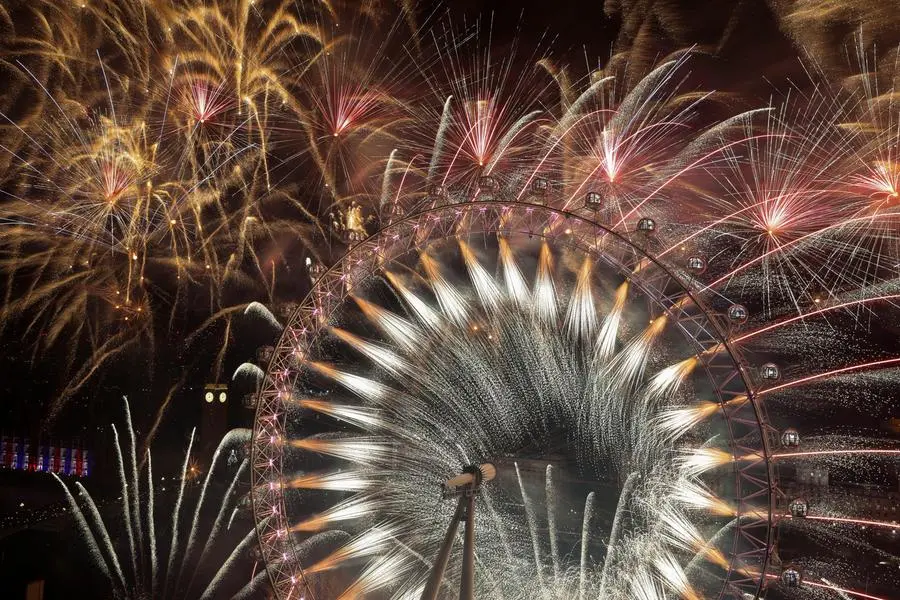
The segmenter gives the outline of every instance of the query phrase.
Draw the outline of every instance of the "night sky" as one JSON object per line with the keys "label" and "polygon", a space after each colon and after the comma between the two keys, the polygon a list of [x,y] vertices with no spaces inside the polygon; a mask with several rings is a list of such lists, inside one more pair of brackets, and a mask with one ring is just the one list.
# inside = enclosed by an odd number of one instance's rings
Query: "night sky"
{"label": "night sky", "polygon": [[[803,49],[766,0],[634,0],[527,2],[511,0],[450,0],[438,3],[420,2],[418,14],[427,27],[460,26],[480,21],[481,35],[486,40],[488,29],[497,52],[515,48],[523,70],[536,68],[526,61],[538,47],[560,65],[569,65],[575,79],[583,81],[594,69],[603,68],[614,54],[635,44],[636,35],[645,50],[637,60],[653,63],[679,49],[693,47],[698,56],[689,78],[730,94],[733,111],[766,103],[774,92],[795,88],[802,91],[810,88],[809,76],[797,56],[805,53],[823,73],[838,74],[846,67],[843,48],[858,23],[824,25],[815,38],[820,47]],[[96,470],[84,485],[102,502],[110,502],[118,492],[110,424],[123,422],[122,396],[128,396],[140,446],[160,412],[161,399],[171,396],[153,441],[154,468],[158,474],[177,473],[192,429],[201,425],[204,417],[203,386],[209,383],[226,383],[240,363],[252,360],[258,347],[275,343],[275,333],[237,319],[218,374],[213,366],[220,355],[223,331],[216,328],[191,336],[210,313],[202,303],[156,324],[158,345],[138,348],[105,364],[52,421],[46,418],[47,408],[65,386],[69,371],[57,367],[69,358],[67,348],[35,351],[33,333],[26,322],[7,323],[0,331],[3,350],[0,360],[0,429],[4,435],[30,438],[33,443],[71,443],[91,450]],[[82,552],[71,549],[78,543],[68,515],[61,513],[62,496],[56,483],[45,474],[0,472],[0,597],[24,598],[24,582],[47,578],[46,598],[71,598],[76,580],[97,591],[83,597],[102,597],[102,581],[93,575],[83,578],[90,566]],[[305,251],[293,250],[283,256],[281,298],[299,302],[308,289],[303,262]],[[253,413],[241,405],[241,398],[252,389],[232,384],[222,427],[250,427]],[[871,35],[886,44],[897,41],[900,32],[887,23],[879,23]],[[193,459],[201,470],[208,464],[212,449],[207,444]],[[14,52],[10,38],[0,29],[0,48]],[[231,299],[238,303],[265,299],[246,294]],[[24,3],[3,0],[13,13]],[[861,20],[873,17],[863,9],[853,15]]]}
{"label": "night sky", "polygon": [[[5,350],[0,374],[5,398],[2,408],[3,430],[37,439],[78,440],[90,446],[103,446],[110,415],[118,412],[123,394],[131,397],[136,429],[146,431],[154,421],[159,403],[183,377],[185,386],[175,393],[159,434],[162,447],[186,442],[190,428],[198,417],[199,389],[218,378],[209,370],[220,350],[221,332],[210,331],[192,339],[189,346],[177,343],[209,315],[202,306],[178,314],[166,343],[118,358],[96,374],[88,385],[73,398],[60,418],[47,422],[45,414],[48,403],[66,385],[68,373],[57,366],[67,358],[68,349],[55,349],[44,355],[35,354],[33,342],[20,323],[2,330]],[[703,1],[622,3],[632,19],[636,15],[651,23],[645,26],[652,33],[646,56],[652,62],[678,49],[693,46],[699,55],[694,74],[714,83],[719,89],[740,92],[735,98],[736,108],[764,103],[774,91],[806,83],[797,50],[764,3],[760,1],[718,2],[713,9]],[[449,25],[461,31],[478,21],[485,44],[489,33],[499,56],[514,46],[522,63],[539,51],[547,54],[560,64],[570,65],[575,77],[586,77],[591,70],[604,66],[618,48],[628,48],[632,41],[623,25],[623,11],[614,2],[600,3],[563,2],[553,6],[504,0],[491,1],[461,0],[448,3],[423,4],[420,9],[421,20],[437,29]],[[222,374],[230,373],[263,343],[273,343],[275,339],[238,324],[227,352]],[[305,292],[306,279],[292,275],[293,285],[284,295],[299,300]],[[235,424],[246,421],[248,413],[233,405],[229,410]],[[299,264],[284,263],[286,273],[296,275]],[[244,297],[242,302],[264,298]],[[523,70],[535,68],[524,64]]]}

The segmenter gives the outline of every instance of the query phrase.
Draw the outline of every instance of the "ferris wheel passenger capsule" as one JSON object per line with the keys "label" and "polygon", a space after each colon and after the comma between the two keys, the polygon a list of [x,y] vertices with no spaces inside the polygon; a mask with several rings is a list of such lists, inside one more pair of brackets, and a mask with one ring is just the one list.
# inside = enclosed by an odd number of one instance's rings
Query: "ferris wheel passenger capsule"
{"label": "ferris wheel passenger capsule", "polygon": [[785,587],[792,588],[799,588],[802,583],[802,573],[796,566],[788,566],[781,572],[781,581]]}
{"label": "ferris wheel passenger capsule", "polygon": [[781,439],[781,443],[783,447],[792,448],[799,447],[800,443],[800,436],[797,430],[792,428],[788,428],[782,432]]}
{"label": "ferris wheel passenger capsule", "polygon": [[808,504],[804,498],[796,498],[789,503],[789,512],[793,518],[805,518],[808,514]]}
{"label": "ferris wheel passenger capsule", "polygon": [[656,224],[654,220],[650,218],[645,218],[640,219],[637,224],[637,231],[645,233],[653,233],[656,229]]}
{"label": "ferris wheel passenger capsule", "polygon": [[706,259],[700,256],[693,256],[688,259],[687,264],[688,270],[696,274],[701,274],[706,271],[707,265]]}
{"label": "ferris wheel passenger capsule", "polygon": [[542,195],[549,191],[549,182],[546,178],[538,177],[533,180],[531,187],[533,193]]}
{"label": "ferris wheel passenger capsule", "polygon": [[773,381],[780,378],[780,371],[777,365],[773,363],[766,363],[760,367],[760,377],[765,380]]}
{"label": "ferris wheel passenger capsule", "polygon": [[728,308],[727,315],[729,320],[736,324],[742,324],[746,322],[749,316],[749,313],[746,307],[740,304],[733,304]]}
{"label": "ferris wheel passenger capsule", "polygon": [[594,191],[588,191],[585,197],[585,206],[590,209],[597,210],[602,207],[603,199],[602,195],[598,192]]}
{"label": "ferris wheel passenger capsule", "polygon": [[325,268],[322,264],[315,260],[310,257],[306,257],[306,266],[311,279],[313,283],[325,272]]}

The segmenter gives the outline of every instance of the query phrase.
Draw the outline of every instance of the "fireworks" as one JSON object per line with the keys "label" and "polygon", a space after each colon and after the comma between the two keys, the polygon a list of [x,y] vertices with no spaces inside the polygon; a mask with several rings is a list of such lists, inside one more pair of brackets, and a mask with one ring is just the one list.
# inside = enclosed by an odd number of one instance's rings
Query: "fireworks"
{"label": "fireworks", "polygon": [[[218,327],[220,364],[235,314],[263,316],[268,331],[282,324],[252,300],[289,308],[278,347],[266,371],[246,366],[235,377],[261,382],[252,468],[258,533],[271,579],[280,597],[419,597],[449,514],[434,485],[467,464],[494,462],[500,470],[478,499],[479,594],[485,597],[735,598],[832,593],[864,598],[863,565],[850,565],[842,555],[885,557],[872,531],[891,530],[891,516],[869,514],[850,496],[802,487],[823,480],[822,472],[878,474],[898,448],[871,421],[894,412],[898,349],[892,335],[898,294],[898,121],[890,72],[856,40],[856,76],[835,83],[829,64],[809,71],[808,81],[761,104],[740,108],[690,71],[696,57],[686,49],[652,64],[653,47],[627,44],[648,38],[652,21],[677,38],[678,24],[657,6],[648,21],[642,8],[622,6],[621,52],[583,80],[539,50],[534,56],[493,48],[488,32],[437,28],[421,36],[405,3],[399,18],[385,28],[375,2],[346,19],[339,5],[244,1],[228,4],[145,2],[84,6],[77,16],[40,3],[21,12],[39,25],[19,39],[12,99],[4,102],[3,255],[4,321],[38,336],[42,349],[66,342],[76,369],[63,399],[126,348],[149,347],[186,313],[203,313],[192,337]],[[777,12],[789,30],[805,19],[782,2]],[[330,246],[353,248],[329,269]]]}
{"label": "fireworks", "polygon": [[[318,131],[317,110],[329,115],[335,135],[370,137],[394,118],[377,107],[394,103],[388,92],[378,93],[355,69],[365,61],[337,57],[350,42],[333,30],[331,8],[244,1],[220,6],[203,3],[129,2],[117,6],[87,3],[78,11],[57,11],[50,2],[22,10],[21,21],[35,20],[47,28],[34,27],[35,36],[6,39],[10,46],[42,48],[41,52],[19,52],[13,66],[19,81],[0,110],[5,134],[3,161],[2,268],[7,281],[2,318],[44,352],[65,342],[69,382],[47,414],[51,421],[64,401],[124,351],[131,350],[152,362],[157,339],[168,345],[183,323],[206,330],[213,326],[226,346],[232,317],[253,299],[276,301],[283,257],[323,235],[317,219],[324,182],[334,188],[335,170],[343,167]],[[302,177],[297,171],[297,155],[311,155],[315,160],[303,162]],[[272,147],[276,141],[287,151],[276,159]],[[301,135],[283,136],[287,124]],[[366,144],[341,141],[358,149]]]}
{"label": "fireworks", "polygon": [[[154,481],[150,453],[145,454],[146,477],[141,477],[129,407],[125,400],[128,455],[124,454],[117,430],[113,427],[121,491],[120,507],[125,527],[124,539],[116,538],[110,522],[104,520],[93,498],[78,482],[76,495],[60,480],[79,529],[93,561],[108,581],[113,598],[196,598],[213,598],[228,588],[226,576],[253,544],[252,530],[237,544],[230,530],[236,506],[228,519],[229,507],[233,506],[236,485],[246,471],[247,461],[243,460],[235,472],[204,542],[198,545],[198,538],[207,527],[199,522],[201,511],[206,508],[205,498],[214,471],[224,467],[226,453],[246,441],[249,431],[235,429],[224,437],[215,453],[195,508],[186,544],[178,538],[182,532],[179,526],[186,485],[190,477],[188,470],[193,434],[187,450],[178,483],[178,493],[171,518],[171,539],[165,548],[157,539],[156,532],[159,525],[154,507],[159,483],[166,480]],[[226,560],[207,577],[213,549],[227,545],[221,540],[229,540],[231,551]],[[234,597],[247,597],[264,585],[264,574],[259,574],[238,590]]]}
{"label": "fireworks", "polygon": [[[478,499],[476,597],[741,598],[836,592],[863,598],[864,573],[840,559],[840,548],[853,548],[874,559],[885,552],[870,531],[891,529],[891,521],[869,518],[847,496],[822,490],[798,512],[803,473],[827,468],[810,464],[838,457],[843,470],[894,457],[896,447],[873,427],[865,408],[839,391],[855,384],[882,407],[893,407],[897,347],[858,332],[891,321],[898,257],[883,224],[895,220],[888,165],[859,158],[878,154],[880,126],[848,128],[850,120],[872,122],[868,95],[822,88],[804,99],[793,97],[716,122],[704,118],[715,95],[682,88],[689,55],[652,68],[644,79],[622,89],[614,72],[600,74],[555,115],[531,97],[503,102],[504,80],[487,92],[477,84],[461,89],[430,118],[438,139],[415,148],[434,148],[431,156],[391,152],[380,197],[382,228],[356,245],[321,278],[288,323],[261,387],[253,490],[266,523],[258,527],[275,587],[282,596],[336,594],[419,598],[451,512],[435,486],[467,464],[498,464],[499,477],[483,486]],[[326,531],[346,533],[347,544],[322,547],[325,562],[277,559]],[[848,429],[825,416],[837,409],[859,423],[852,448]],[[459,578],[460,563],[450,562],[447,594]]]}

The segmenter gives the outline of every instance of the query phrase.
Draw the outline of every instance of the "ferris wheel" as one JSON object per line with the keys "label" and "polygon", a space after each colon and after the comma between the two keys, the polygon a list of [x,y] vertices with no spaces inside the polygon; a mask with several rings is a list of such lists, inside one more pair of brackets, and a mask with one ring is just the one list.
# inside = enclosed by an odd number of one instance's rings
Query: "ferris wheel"
{"label": "ferris wheel", "polygon": [[[660,223],[641,217],[625,232],[604,225],[603,195],[589,191],[579,206],[564,207],[546,179],[531,181],[529,194],[511,199],[490,176],[464,199],[441,188],[389,208],[378,231],[355,244],[331,269],[315,271],[314,287],[292,315],[276,347],[261,388],[254,427],[252,498],[262,554],[278,598],[454,598],[462,586],[464,598],[755,598],[769,581],[792,588],[802,574],[772,561],[780,496],[770,455],[781,434],[770,427],[753,387],[778,375],[775,365],[751,370],[729,341],[747,320],[748,310],[704,285],[707,258],[680,252],[657,258]],[[465,521],[463,551],[453,552],[459,520]],[[463,486],[451,483],[460,473],[470,473]]]}

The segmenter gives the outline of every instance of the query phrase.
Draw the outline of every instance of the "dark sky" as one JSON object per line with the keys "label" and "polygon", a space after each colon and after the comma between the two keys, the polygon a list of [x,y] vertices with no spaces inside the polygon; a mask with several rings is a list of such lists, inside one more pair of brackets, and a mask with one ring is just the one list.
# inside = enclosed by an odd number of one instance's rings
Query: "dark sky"
{"label": "dark sky", "polygon": [[[681,0],[608,3],[562,0],[555,2],[524,2],[512,0],[454,0],[422,5],[420,17],[425,29],[447,25],[460,29],[480,21],[480,43],[486,44],[488,28],[493,46],[502,54],[505,48],[518,47],[517,55],[522,63],[546,51],[557,63],[571,65],[573,79],[586,76],[590,69],[604,66],[613,53],[638,44],[645,49],[643,59],[651,62],[675,50],[693,45],[710,54],[705,63],[698,61],[699,68],[709,68],[714,85],[734,90],[750,80],[749,101],[765,100],[772,83],[795,71],[799,63],[790,42],[782,35],[763,0],[705,2]],[[65,371],[57,367],[64,358],[59,350],[43,356],[32,354],[20,329],[8,328],[2,332],[4,351],[0,366],[0,392],[5,396],[0,411],[0,428],[4,433],[46,440],[79,441],[92,448],[108,447],[109,424],[121,418],[121,396],[126,393],[132,400],[133,417],[139,436],[145,435],[171,385],[187,371],[185,388],[174,396],[156,442],[163,451],[158,461],[176,466],[191,428],[200,420],[202,385],[212,380],[209,367],[219,350],[221,337],[211,333],[200,338],[192,348],[164,343],[153,351],[152,372],[146,354],[109,363],[73,400],[51,427],[42,427],[45,408],[64,383]],[[251,325],[237,325],[224,365],[222,380],[226,380],[240,363],[251,358],[257,345],[275,341],[258,336]],[[239,406],[239,394],[246,390],[234,390],[230,412],[232,425],[247,424],[250,413]],[[206,316],[199,312],[189,320],[202,321]],[[179,339],[178,323],[169,341]],[[535,68],[530,64],[522,64],[522,69]]]}
{"label": "dark sky", "polygon": [[[677,49],[694,45],[713,56],[697,63],[699,68],[709,68],[714,86],[729,89],[742,88],[750,102],[766,101],[772,84],[795,72],[799,64],[790,42],[781,34],[764,0],[701,2],[694,0],[591,2],[564,0],[553,2],[524,2],[512,0],[455,0],[422,4],[420,20],[426,23],[425,29],[450,23],[454,28],[480,21],[481,36],[485,44],[489,27],[495,48],[517,46],[521,62],[546,51],[559,65],[570,65],[574,79],[586,76],[589,70],[604,65],[612,53],[639,43],[645,50],[646,59],[652,62]],[[207,352],[184,354],[184,348],[160,348],[154,364],[155,376],[139,382],[134,379],[145,359],[115,363],[78,397],[67,414],[46,435],[69,438],[90,435],[105,412],[106,403],[118,406],[120,393],[134,394],[137,405],[153,405],[152,398],[167,394],[167,385],[155,385],[156,380],[168,382],[189,363],[210,360],[218,350],[217,341],[210,335]],[[35,436],[47,399],[63,383],[64,371],[53,367],[63,359],[62,355],[33,356],[19,341],[23,331],[8,328],[2,332],[6,348],[0,369],[0,387],[6,398],[0,411],[4,430]],[[246,346],[231,351],[226,367],[234,368],[250,354],[258,340],[248,338]],[[153,412],[136,410],[135,421],[141,429]],[[202,385],[205,371],[200,365],[193,386]],[[190,411],[184,415],[189,423]],[[523,69],[534,67],[523,63]]]}
{"label": "dark sky", "polygon": [[[554,2],[519,2],[512,0],[455,0],[422,5],[420,17],[426,29],[449,24],[457,29],[480,21],[481,43],[487,43],[487,32],[490,27],[493,46],[501,50],[516,45],[522,62],[546,51],[558,63],[571,65],[573,79],[586,76],[590,69],[604,66],[612,53],[638,45],[645,51],[633,60],[647,60],[649,64],[675,50],[693,45],[709,55],[695,64],[712,74],[705,79],[718,87],[741,90],[750,103],[765,102],[773,84],[797,69],[796,51],[780,31],[764,0],[701,2],[693,0],[658,2],[653,1],[608,3],[565,0]],[[20,342],[24,331],[13,327],[2,331],[4,351],[0,366],[0,392],[5,396],[0,411],[0,428],[5,433],[45,440],[80,441],[93,448],[107,446],[110,424],[121,416],[121,395],[126,394],[132,399],[133,417],[140,436],[146,435],[171,384],[187,372],[185,388],[174,396],[156,442],[162,448],[171,450],[170,462],[176,464],[191,428],[200,418],[202,386],[211,380],[210,367],[220,349],[221,337],[213,332],[199,338],[191,348],[176,343],[191,330],[176,323],[175,329],[160,346],[149,352],[153,354],[152,369],[146,353],[110,363],[71,402],[51,427],[41,427],[46,406],[64,383],[65,371],[57,367],[64,358],[58,350],[44,356],[31,354],[30,347]],[[237,325],[232,336],[234,343],[226,355],[221,379],[225,381],[240,363],[251,358],[257,345],[275,341],[256,335],[252,325]],[[250,413],[239,406],[239,395],[246,390],[235,390],[230,411],[232,425],[247,424]],[[200,322],[206,317],[201,308],[187,320]],[[532,64],[522,64],[522,69],[535,68]]]}
{"label": "dark sky", "polygon": [[[679,0],[653,1],[543,0],[539,2],[508,0],[447,0],[421,9],[431,23],[447,21],[453,24],[471,23],[481,18],[483,32],[493,20],[492,36],[495,47],[509,47],[515,41],[526,57],[535,48],[551,48],[550,54],[562,64],[570,64],[576,77],[585,76],[590,69],[604,66],[610,55],[639,42],[650,62],[680,48],[693,46],[709,55],[697,68],[708,69],[713,87],[740,92],[742,97],[754,104],[765,103],[771,91],[801,74],[797,48],[780,29],[765,0]],[[140,435],[148,430],[160,400],[185,368],[189,370],[186,388],[175,397],[157,443],[160,465],[176,465],[181,458],[189,431],[200,419],[202,387],[209,379],[207,364],[216,357],[218,339],[210,335],[201,352],[186,352],[183,347],[159,348],[153,376],[146,377],[146,360],[124,360],[114,364],[74,399],[57,423],[44,436],[53,439],[83,439],[90,447],[105,445],[110,436],[109,423],[120,420],[120,395],[127,394],[132,398],[135,423]],[[35,357],[18,341],[21,331],[7,329],[2,332],[3,356],[0,360],[0,391],[3,395],[0,422],[3,433],[38,437],[45,403],[60,386],[60,375],[54,367],[57,356]],[[239,363],[252,357],[255,347],[270,341],[246,326],[235,331],[236,343],[226,356],[223,379],[228,379]],[[237,392],[229,409],[232,425],[248,424],[250,413],[241,408]],[[100,480],[116,483],[106,476]]]}

